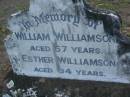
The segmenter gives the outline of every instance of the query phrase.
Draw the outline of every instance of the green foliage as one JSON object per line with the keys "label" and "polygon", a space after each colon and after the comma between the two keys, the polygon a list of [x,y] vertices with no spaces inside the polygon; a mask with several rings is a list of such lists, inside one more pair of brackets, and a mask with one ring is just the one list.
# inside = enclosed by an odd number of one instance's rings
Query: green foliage
{"label": "green foliage", "polygon": [[0,10],[0,17],[5,15],[5,12],[2,10]]}
{"label": "green foliage", "polygon": [[114,1],[110,0],[88,0],[88,2],[92,3],[94,5],[99,8],[107,9],[112,10],[119,11],[120,8],[129,6],[130,4],[130,0],[118,0],[117,2],[113,0]]}
{"label": "green foliage", "polygon": [[[0,36],[4,37],[4,36],[8,34],[9,31],[8,31],[6,27],[2,26],[0,26]],[[0,37],[0,39],[1,39],[1,38]]]}
{"label": "green foliage", "polygon": [[16,6],[16,10],[19,11],[19,10],[22,11],[26,9],[25,5],[23,4],[17,4]]}
{"label": "green foliage", "polygon": [[5,38],[8,33],[9,35],[9,32],[7,28],[3,26],[0,25],[0,48],[3,48],[3,44],[4,38]]}

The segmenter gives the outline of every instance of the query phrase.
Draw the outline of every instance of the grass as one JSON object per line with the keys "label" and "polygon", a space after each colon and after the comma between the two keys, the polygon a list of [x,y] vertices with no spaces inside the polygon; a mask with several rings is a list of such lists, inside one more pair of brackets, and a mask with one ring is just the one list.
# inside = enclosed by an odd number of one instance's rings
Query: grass
{"label": "grass", "polygon": [[0,10],[0,17],[4,16],[5,14],[6,13],[2,10]]}
{"label": "grass", "polygon": [[0,25],[0,49],[3,49],[3,44],[4,38],[5,38],[8,33],[9,35],[9,32],[5,26]]}
{"label": "grass", "polygon": [[99,8],[107,9],[117,11],[119,11],[120,8],[129,6],[130,4],[130,0],[117,0],[119,1],[114,3],[112,2],[110,1],[112,0],[89,0],[87,1]]}
{"label": "grass", "polygon": [[17,4],[15,7],[18,12],[19,10],[22,11],[26,9],[26,6],[23,4]]}

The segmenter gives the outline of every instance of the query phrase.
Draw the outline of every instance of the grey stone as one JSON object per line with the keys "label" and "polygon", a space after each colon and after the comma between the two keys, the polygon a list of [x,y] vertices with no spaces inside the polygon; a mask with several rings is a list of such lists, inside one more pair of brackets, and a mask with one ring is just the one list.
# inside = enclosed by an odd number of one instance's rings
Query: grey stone
{"label": "grey stone", "polygon": [[129,64],[130,58],[130,38],[126,37],[121,34],[121,21],[120,17],[116,12],[105,10],[99,10],[92,8],[83,0],[31,0],[30,4],[29,11],[25,12],[19,12],[12,15],[8,22],[8,27],[13,34],[9,35],[6,39],[5,44],[7,51],[10,57],[10,60],[12,64],[13,70],[16,74],[21,75],[41,77],[58,78],[68,79],[85,80],[93,80],[98,81],[113,82],[130,83],[130,71],[129,73],[130,68]]}

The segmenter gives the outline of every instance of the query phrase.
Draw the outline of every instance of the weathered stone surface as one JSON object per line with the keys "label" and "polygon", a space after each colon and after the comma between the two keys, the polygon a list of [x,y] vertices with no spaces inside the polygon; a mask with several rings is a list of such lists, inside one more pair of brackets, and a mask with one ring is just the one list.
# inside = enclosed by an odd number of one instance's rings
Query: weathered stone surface
{"label": "weathered stone surface", "polygon": [[14,72],[20,75],[34,76],[45,77],[57,78],[70,79],[87,80],[104,81],[130,83],[129,74],[130,76],[130,71],[129,60],[130,56],[129,52],[130,48],[130,40],[126,37],[120,34],[121,21],[119,15],[113,12],[108,11],[104,10],[96,10],[92,8],[83,0],[47,0],[49,1],[43,0],[31,0],[30,5],[29,11],[13,14],[8,23],[9,24],[9,28],[13,33],[7,37],[5,43],[12,65]]}

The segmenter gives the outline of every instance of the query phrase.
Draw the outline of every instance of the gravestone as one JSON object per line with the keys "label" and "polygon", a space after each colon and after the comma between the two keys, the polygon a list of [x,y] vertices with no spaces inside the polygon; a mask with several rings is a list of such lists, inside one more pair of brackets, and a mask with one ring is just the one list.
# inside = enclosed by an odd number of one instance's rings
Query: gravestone
{"label": "gravestone", "polygon": [[130,64],[129,57],[130,59],[129,50],[130,43],[128,38],[121,35],[120,26],[121,28],[121,21],[119,16],[115,12],[103,10],[99,10],[92,8],[83,0],[31,0],[29,10],[24,12],[19,12],[11,16],[8,21],[8,29],[12,32],[5,40],[5,44],[10,60],[13,70],[17,75],[23,75],[36,77],[59,78],[65,79],[88,80],[111,82],[130,83]]}

